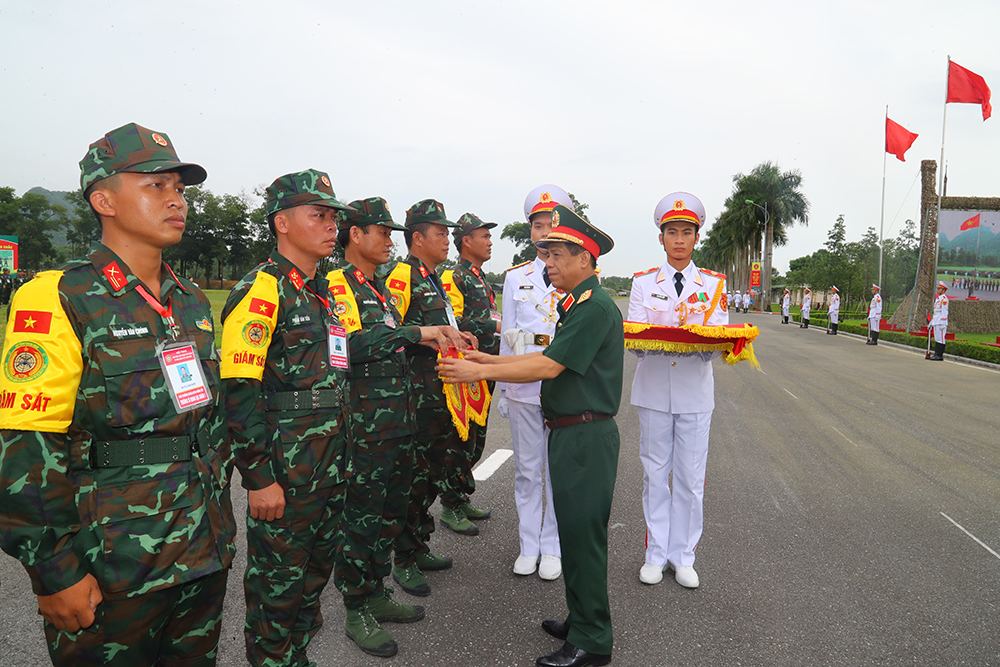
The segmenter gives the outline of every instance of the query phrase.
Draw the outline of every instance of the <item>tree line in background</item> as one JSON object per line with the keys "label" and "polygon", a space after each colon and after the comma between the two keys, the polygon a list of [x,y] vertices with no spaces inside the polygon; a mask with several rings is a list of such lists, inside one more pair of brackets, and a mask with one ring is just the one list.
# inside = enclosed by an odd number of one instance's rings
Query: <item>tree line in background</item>
{"label": "tree line in background", "polygon": [[[747,173],[733,176],[733,189],[717,219],[702,238],[694,258],[697,265],[727,273],[729,288],[744,290],[749,286],[750,262],[770,258],[774,247],[787,243],[790,226],[808,223],[809,203],[801,191],[802,178],[798,170],[782,171],[776,164],[766,161]],[[181,243],[165,251],[165,259],[180,273],[194,278],[207,287],[221,287],[224,281],[239,278],[270,252],[274,242],[267,228],[261,192],[218,195],[204,188],[190,187],[184,192],[189,204],[188,225]],[[69,259],[83,256],[100,236],[99,224],[80,192],[51,192],[37,188],[18,196],[12,188],[0,186],[0,234],[19,236],[20,266],[31,271],[52,268]],[[847,301],[866,300],[870,284],[878,279],[878,236],[870,226],[859,241],[847,241],[844,218],[840,215],[829,232],[824,247],[807,256],[792,259],[787,275],[766,271],[770,262],[765,260],[765,289],[770,279],[791,288],[806,286],[823,291],[835,283]],[[897,238],[885,240],[882,294],[887,298],[902,297],[912,288],[916,268],[919,242],[914,223],[909,219]],[[517,247],[509,264],[500,256],[490,263],[502,270],[486,274],[493,284],[503,283],[503,268],[533,259],[535,250],[530,241],[530,224],[519,220],[505,225],[499,234]],[[629,291],[632,277],[600,276],[603,285],[614,292]],[[586,219],[588,206],[571,194],[576,212]],[[327,265],[331,268],[343,261],[338,249]],[[400,238],[394,259],[406,254]],[[439,269],[452,268],[456,261],[450,258]]]}

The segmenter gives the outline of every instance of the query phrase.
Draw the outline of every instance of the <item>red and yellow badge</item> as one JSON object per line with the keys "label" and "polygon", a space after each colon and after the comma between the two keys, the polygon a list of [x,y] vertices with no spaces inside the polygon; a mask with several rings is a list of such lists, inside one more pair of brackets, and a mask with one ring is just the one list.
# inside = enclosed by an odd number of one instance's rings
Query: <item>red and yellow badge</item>
{"label": "red and yellow badge", "polygon": [[106,279],[111,286],[113,290],[117,291],[123,288],[127,284],[127,280],[117,261],[113,260],[104,267],[102,271]]}
{"label": "red and yellow badge", "polygon": [[266,343],[269,330],[268,324],[262,320],[254,319],[245,324],[242,331],[242,337],[245,343],[254,348],[261,348]]}
{"label": "red and yellow badge", "polygon": [[327,187],[332,187],[329,179],[327,175],[323,174],[320,179],[323,184]]}
{"label": "red and yellow badge", "polygon": [[539,202],[542,203],[547,203],[551,202],[552,196],[551,198],[551,193],[547,192],[542,192],[540,196]]}
{"label": "red and yellow badge", "polygon": [[207,318],[203,318],[196,321],[195,326],[199,329],[203,331],[210,332],[214,331],[214,327],[212,322]]}
{"label": "red and yellow badge", "polygon": [[157,144],[163,147],[168,147],[168,142],[165,137],[158,133],[151,133],[151,139]]}
{"label": "red and yellow badge", "polygon": [[342,296],[346,294],[346,286],[341,284],[336,284],[330,286],[331,293],[335,296]]}
{"label": "red and yellow badge", "polygon": [[288,276],[289,279],[292,283],[296,290],[301,291],[304,285],[304,281],[301,275],[298,270],[293,268],[289,271]]}
{"label": "red and yellow badge", "polygon": [[676,199],[674,203],[674,210],[684,210],[686,207],[684,200],[680,199]]}
{"label": "red and yellow badge", "polygon": [[28,310],[20,310],[15,313],[12,332],[17,333],[26,333],[49,334],[53,315],[52,312]]}
{"label": "red and yellow badge", "polygon": [[44,373],[48,365],[48,356],[44,348],[39,344],[29,341],[24,341],[9,349],[4,362],[4,371],[7,378],[12,382],[21,383],[34,380]]}
{"label": "red and yellow badge", "polygon": [[554,211],[552,214],[551,225],[552,228],[557,228],[560,224],[560,216],[558,211]]}
{"label": "red and yellow badge", "polygon": [[260,298],[251,298],[249,306],[249,311],[253,313],[271,317],[275,315],[276,304],[273,303]]}

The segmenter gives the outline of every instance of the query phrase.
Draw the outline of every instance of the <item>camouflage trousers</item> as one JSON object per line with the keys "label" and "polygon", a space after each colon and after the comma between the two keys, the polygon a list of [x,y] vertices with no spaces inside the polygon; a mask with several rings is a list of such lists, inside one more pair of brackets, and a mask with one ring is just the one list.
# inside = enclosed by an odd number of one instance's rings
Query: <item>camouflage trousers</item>
{"label": "camouflage trousers", "polygon": [[[475,491],[476,485],[472,470],[480,460],[485,448],[488,426],[488,417],[484,426],[473,423],[470,424],[469,440],[463,442],[459,440],[462,450],[462,455],[457,458],[456,464],[447,471],[446,481],[441,492],[442,504],[448,507],[456,507],[468,501]],[[491,396],[495,386],[495,382],[488,382],[488,386]]]}
{"label": "camouflage trousers", "polygon": [[382,591],[383,579],[390,574],[393,545],[402,533],[406,524],[415,461],[412,437],[405,437],[372,442],[356,441],[351,456],[352,477],[348,482],[343,521],[343,547],[339,550],[335,565],[335,584],[344,597],[345,608],[356,609],[363,605],[366,599]]}
{"label": "camouflage trousers", "polygon": [[307,665],[306,647],[322,625],[320,596],[332,573],[347,484],[340,482],[335,485],[316,489],[306,486],[286,488],[286,503],[283,517],[272,522],[256,520],[247,515],[247,566],[244,577],[246,608],[245,638],[248,663],[255,667],[278,667]]}
{"label": "camouflage trousers", "polygon": [[61,631],[46,622],[44,629],[51,660],[56,667],[75,667],[103,665],[119,667],[215,666],[228,573],[227,569],[178,586],[131,597],[105,599],[97,608],[95,623],[88,628],[74,633]]}
{"label": "camouflage trousers", "polygon": [[[464,456],[463,445],[450,421],[450,414],[445,410],[437,414],[437,419],[448,419],[447,428],[442,428],[440,422],[427,429],[418,415],[418,432],[414,439],[414,457],[415,461],[406,523],[395,545],[395,564],[401,567],[410,566],[419,555],[429,551],[427,544],[434,529],[434,522],[429,511],[439,493],[447,489],[447,471],[458,465],[460,458]],[[436,432],[440,435],[425,436],[429,432]]]}

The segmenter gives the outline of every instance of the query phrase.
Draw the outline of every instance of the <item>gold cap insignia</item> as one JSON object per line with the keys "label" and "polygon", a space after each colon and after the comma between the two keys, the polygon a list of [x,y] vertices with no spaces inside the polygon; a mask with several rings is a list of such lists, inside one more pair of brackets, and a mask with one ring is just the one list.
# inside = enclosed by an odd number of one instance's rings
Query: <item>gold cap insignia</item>
{"label": "gold cap insignia", "polygon": [[560,224],[560,216],[558,211],[554,211],[552,215],[552,225],[551,223],[552,228],[558,227]]}
{"label": "gold cap insignia", "polygon": [[679,199],[674,201],[674,209],[677,210],[681,210],[685,209],[685,203],[683,200]]}

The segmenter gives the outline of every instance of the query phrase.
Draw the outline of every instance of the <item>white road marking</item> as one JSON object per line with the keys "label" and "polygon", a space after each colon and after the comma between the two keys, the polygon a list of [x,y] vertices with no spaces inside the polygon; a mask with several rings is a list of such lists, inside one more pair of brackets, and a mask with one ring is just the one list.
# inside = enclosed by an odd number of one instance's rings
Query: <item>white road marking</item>
{"label": "white road marking", "polygon": [[857,444],[836,428],[831,426],[832,429],[840,435],[846,440],[856,447],[858,446]]}
{"label": "white road marking", "polygon": [[949,516],[943,512],[938,513],[971,538],[982,547],[995,557],[1000,559],[1000,555],[995,551],[984,543],[969,531],[955,521]]}
{"label": "white road marking", "polygon": [[797,396],[796,396],[786,388],[783,388],[784,391],[794,398],[794,399],[799,400]]}
{"label": "white road marking", "polygon": [[512,449],[497,449],[473,470],[473,476],[476,481],[483,481],[491,477],[513,454]]}

